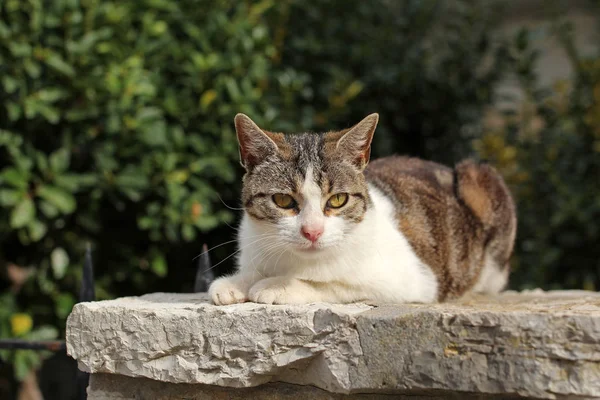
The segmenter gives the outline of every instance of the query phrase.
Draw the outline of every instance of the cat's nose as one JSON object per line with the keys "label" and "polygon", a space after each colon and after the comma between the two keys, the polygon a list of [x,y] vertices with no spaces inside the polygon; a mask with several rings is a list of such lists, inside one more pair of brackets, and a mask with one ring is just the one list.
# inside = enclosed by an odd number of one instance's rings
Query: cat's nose
{"label": "cat's nose", "polygon": [[316,242],[323,233],[323,227],[306,226],[302,226],[301,231],[302,235],[313,243]]}

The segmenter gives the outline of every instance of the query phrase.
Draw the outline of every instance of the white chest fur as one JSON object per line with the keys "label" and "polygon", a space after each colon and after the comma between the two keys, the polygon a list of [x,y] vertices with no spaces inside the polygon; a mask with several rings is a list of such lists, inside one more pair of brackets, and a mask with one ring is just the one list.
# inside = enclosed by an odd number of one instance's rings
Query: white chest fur
{"label": "white chest fur", "polygon": [[[397,302],[434,302],[437,297],[437,281],[435,275],[417,256],[402,233],[398,230],[394,215],[393,205],[387,197],[374,187],[370,185],[369,193],[373,203],[362,221],[344,235],[343,239],[337,245],[310,255],[300,255],[293,251],[286,249],[285,243],[280,243],[273,227],[244,216],[239,233],[239,244],[238,275],[251,285],[266,278],[278,277],[303,281],[319,287],[319,297],[313,301],[349,302],[355,301]],[[308,291],[307,296],[315,296],[315,291]]]}

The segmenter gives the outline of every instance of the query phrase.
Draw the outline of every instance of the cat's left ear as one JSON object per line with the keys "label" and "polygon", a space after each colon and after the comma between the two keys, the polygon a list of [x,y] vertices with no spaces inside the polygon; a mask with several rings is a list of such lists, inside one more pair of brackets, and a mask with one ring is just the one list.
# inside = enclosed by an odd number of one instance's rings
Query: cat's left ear
{"label": "cat's left ear", "polygon": [[260,128],[247,116],[241,113],[236,115],[234,121],[239,144],[240,156],[240,163],[248,171],[252,169],[270,155],[278,151],[277,145],[269,134]]}
{"label": "cat's left ear", "polygon": [[379,116],[376,112],[369,115],[353,127],[338,140],[336,147],[337,151],[340,151],[344,157],[348,158],[361,172],[367,165],[370,158],[371,144],[374,133],[378,123]]}

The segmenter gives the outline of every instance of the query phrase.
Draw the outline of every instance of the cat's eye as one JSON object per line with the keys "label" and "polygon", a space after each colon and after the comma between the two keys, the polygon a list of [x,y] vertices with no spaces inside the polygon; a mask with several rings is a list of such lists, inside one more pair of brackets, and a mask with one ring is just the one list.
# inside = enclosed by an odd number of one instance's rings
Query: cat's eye
{"label": "cat's eye", "polygon": [[348,200],[348,194],[346,193],[339,193],[332,196],[331,196],[327,202],[327,206],[331,208],[340,208],[346,204]]}
{"label": "cat's eye", "polygon": [[279,207],[285,209],[289,209],[293,208],[296,204],[296,203],[292,196],[291,196],[287,194],[274,194],[272,197],[274,203]]}

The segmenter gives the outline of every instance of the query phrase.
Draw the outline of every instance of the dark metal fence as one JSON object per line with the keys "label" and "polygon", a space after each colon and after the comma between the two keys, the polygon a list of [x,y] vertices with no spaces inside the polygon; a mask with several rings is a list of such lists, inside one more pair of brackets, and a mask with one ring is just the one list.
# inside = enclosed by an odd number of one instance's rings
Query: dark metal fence
{"label": "dark metal fence", "polygon": [[[61,340],[51,341],[31,341],[15,339],[0,339],[0,349],[19,350],[30,350],[60,352],[66,352],[66,342]],[[95,300],[95,289],[91,246],[87,245],[83,269],[81,287],[78,302],[89,302]],[[214,277],[206,244],[203,244],[202,253],[198,258],[196,275],[194,287],[194,292],[206,292]],[[89,381],[89,374],[81,371],[77,371],[76,382],[78,400],[87,400],[87,395],[86,391]]]}

